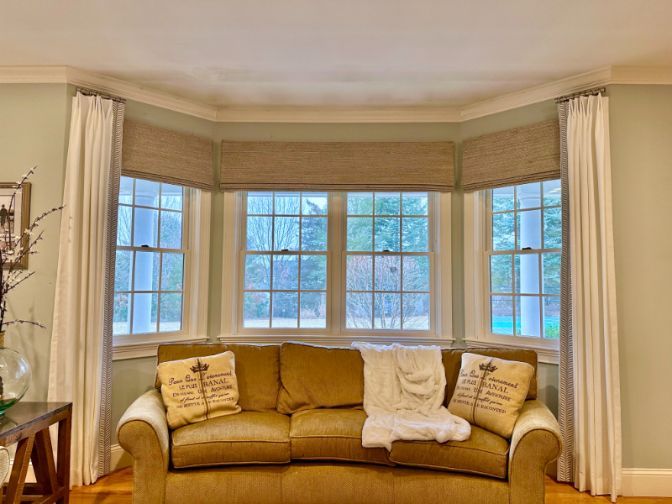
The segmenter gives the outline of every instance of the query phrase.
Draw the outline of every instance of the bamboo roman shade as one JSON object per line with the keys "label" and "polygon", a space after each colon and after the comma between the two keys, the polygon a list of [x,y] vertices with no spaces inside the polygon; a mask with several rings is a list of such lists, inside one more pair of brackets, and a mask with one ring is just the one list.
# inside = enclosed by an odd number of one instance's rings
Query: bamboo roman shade
{"label": "bamboo roman shade", "polygon": [[122,156],[122,175],[151,179],[152,180],[210,190],[214,188],[213,165],[213,144],[211,140],[188,134],[173,131],[134,121],[125,120],[124,124]]}
{"label": "bamboo roman shade", "polygon": [[453,187],[454,143],[450,142],[239,142],[223,141],[221,147],[220,187],[225,190],[276,189],[365,190],[404,190],[451,191]]}
{"label": "bamboo roman shade", "polygon": [[472,191],[556,178],[560,178],[560,133],[557,119],[495,133],[466,140],[463,147],[462,178],[462,186],[465,191]]}

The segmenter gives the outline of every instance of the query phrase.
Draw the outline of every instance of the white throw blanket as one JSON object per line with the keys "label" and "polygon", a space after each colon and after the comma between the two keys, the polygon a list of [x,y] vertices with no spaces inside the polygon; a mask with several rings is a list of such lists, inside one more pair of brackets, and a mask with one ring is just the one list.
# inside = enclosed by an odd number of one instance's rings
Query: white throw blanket
{"label": "white throw blanket", "polygon": [[463,441],[469,438],[471,431],[470,424],[465,420],[450,413],[443,405],[446,382],[440,348],[436,346],[405,346],[397,344],[386,346],[355,342],[352,346],[359,350],[364,361],[364,408],[368,417],[362,429],[362,447],[384,447],[389,451],[394,440],[435,440],[441,443],[451,440]]}

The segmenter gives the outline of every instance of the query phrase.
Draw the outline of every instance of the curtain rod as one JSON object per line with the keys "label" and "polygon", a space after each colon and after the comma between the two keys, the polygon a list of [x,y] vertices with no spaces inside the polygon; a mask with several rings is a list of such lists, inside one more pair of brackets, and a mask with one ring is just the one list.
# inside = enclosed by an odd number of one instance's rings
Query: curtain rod
{"label": "curtain rod", "polygon": [[81,87],[76,87],[76,91],[86,96],[99,96],[104,99],[109,99],[121,103],[126,103],[126,100],[120,97],[100,92],[94,89]]}
{"label": "curtain rod", "polygon": [[559,103],[567,101],[577,97],[594,95],[601,94],[605,93],[606,91],[605,87],[596,87],[566,95],[559,97],[555,98],[555,103]]}

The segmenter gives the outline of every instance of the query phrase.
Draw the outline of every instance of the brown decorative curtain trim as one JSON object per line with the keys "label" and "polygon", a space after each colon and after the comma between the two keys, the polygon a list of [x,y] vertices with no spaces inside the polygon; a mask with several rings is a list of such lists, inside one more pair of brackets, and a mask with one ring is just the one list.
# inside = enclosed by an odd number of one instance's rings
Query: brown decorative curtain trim
{"label": "brown decorative curtain trim", "polygon": [[220,188],[226,190],[318,189],[323,190],[421,190],[447,192],[453,190],[454,144],[450,142],[239,142],[222,141],[221,149]]}
{"label": "brown decorative curtain trim", "polygon": [[466,140],[463,147],[462,178],[462,187],[466,192],[550,179],[560,178],[560,142],[558,120],[549,120],[537,124],[494,133]]}
{"label": "brown decorative curtain trim", "polygon": [[134,121],[126,120],[124,124],[122,158],[122,175],[144,178],[157,181],[209,190],[214,189],[213,162],[213,142],[209,139],[165,129]]}

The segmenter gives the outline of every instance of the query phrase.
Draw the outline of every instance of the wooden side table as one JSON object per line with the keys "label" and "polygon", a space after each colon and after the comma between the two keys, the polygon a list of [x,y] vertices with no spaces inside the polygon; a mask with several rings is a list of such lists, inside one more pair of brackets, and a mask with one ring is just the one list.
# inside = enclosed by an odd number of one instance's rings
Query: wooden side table
{"label": "wooden side table", "polygon": [[[0,445],[7,446],[17,443],[17,447],[9,481],[2,489],[3,503],[10,504],[19,504],[24,502],[51,503],[69,503],[69,487],[72,403],[26,402],[20,402],[8,410],[0,419]],[[49,427],[58,423],[58,443],[56,464],[54,459]],[[37,483],[25,483],[28,467],[31,459]]]}

